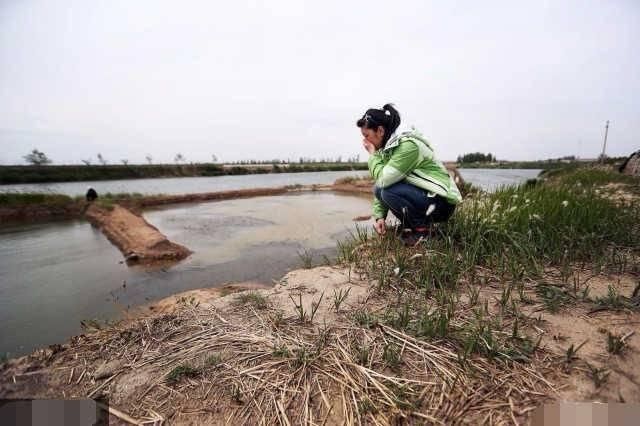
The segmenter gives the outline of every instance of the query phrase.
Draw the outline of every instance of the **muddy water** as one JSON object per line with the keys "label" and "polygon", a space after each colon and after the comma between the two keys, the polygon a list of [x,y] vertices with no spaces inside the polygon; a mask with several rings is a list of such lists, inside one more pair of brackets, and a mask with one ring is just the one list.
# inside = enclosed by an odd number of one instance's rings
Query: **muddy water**
{"label": "muddy water", "polygon": [[172,240],[185,245],[195,252],[190,258],[171,268],[149,270],[128,267],[121,263],[121,254],[102,234],[85,222],[75,221],[0,229],[0,353],[9,352],[11,356],[22,354],[44,345],[62,342],[70,336],[81,332],[80,320],[96,318],[103,320],[119,317],[126,308],[190,289],[220,285],[227,282],[248,281],[270,283],[291,269],[303,265],[298,253],[306,249],[313,254],[315,262],[322,263],[322,255],[334,256],[335,240],[345,236],[354,225],[352,218],[370,212],[370,202],[363,198],[320,192],[184,205],[148,211],[144,216]]}

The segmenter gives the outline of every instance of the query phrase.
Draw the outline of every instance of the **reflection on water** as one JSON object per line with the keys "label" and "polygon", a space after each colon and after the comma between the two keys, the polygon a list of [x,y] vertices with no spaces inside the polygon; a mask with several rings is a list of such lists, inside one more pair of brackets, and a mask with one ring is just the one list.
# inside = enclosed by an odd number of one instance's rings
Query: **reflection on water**
{"label": "reflection on water", "polygon": [[79,330],[79,320],[97,317],[109,317],[115,315],[114,304],[106,302],[111,298],[110,292],[118,288],[130,274],[128,268],[119,262],[123,257],[100,233],[85,222],[72,221],[0,229],[0,343],[0,352],[22,353],[41,344],[53,343]]}
{"label": "reflection on water", "polygon": [[0,229],[0,353],[22,354],[42,345],[60,342],[72,335],[80,333],[80,320],[93,318],[115,318],[123,309],[186,290],[248,280],[270,283],[290,269],[302,265],[297,253],[304,249],[313,251],[318,262],[321,254],[331,254],[335,247],[335,240],[344,236],[354,226],[352,217],[368,213],[371,204],[366,199],[323,192],[204,203],[164,208],[146,212],[145,217],[173,241],[183,244],[195,252],[191,257],[169,269],[148,270],[124,266],[120,252],[98,231],[85,222],[75,221]]}

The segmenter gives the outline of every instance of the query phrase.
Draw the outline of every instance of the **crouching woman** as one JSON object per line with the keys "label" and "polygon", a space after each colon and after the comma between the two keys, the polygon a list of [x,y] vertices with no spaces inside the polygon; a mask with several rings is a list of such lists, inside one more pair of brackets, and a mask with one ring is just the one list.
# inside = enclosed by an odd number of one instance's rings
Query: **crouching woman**
{"label": "crouching woman", "polygon": [[429,234],[430,223],[448,221],[462,197],[455,183],[441,161],[437,160],[430,144],[419,132],[414,129],[402,132],[397,132],[401,121],[399,113],[390,103],[379,109],[370,109],[356,122],[362,133],[364,147],[370,155],[368,165],[371,176],[375,180],[373,211],[375,231],[382,236],[386,231],[385,219],[389,210],[402,222],[404,232],[400,235],[406,245],[414,245]]}

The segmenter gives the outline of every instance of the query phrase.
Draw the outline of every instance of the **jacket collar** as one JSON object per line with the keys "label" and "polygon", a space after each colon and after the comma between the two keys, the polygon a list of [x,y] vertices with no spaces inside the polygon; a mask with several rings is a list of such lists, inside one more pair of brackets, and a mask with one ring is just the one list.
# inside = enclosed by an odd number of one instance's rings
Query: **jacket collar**
{"label": "jacket collar", "polygon": [[400,142],[404,138],[409,137],[412,139],[417,140],[429,146],[429,144],[421,133],[413,127],[408,129],[404,129],[401,131],[397,131],[393,133],[383,149],[380,151],[386,151],[395,148]]}

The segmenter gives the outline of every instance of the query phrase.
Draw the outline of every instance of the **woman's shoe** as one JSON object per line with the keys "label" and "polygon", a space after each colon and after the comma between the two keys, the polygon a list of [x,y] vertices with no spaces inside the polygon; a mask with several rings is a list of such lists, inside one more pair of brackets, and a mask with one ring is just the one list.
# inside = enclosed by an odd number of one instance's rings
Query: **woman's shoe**
{"label": "woman's shoe", "polygon": [[394,235],[399,238],[400,238],[405,235],[407,235],[413,232],[414,231],[410,228],[405,228],[400,225],[397,225],[394,230]]}
{"label": "woman's shoe", "polygon": [[420,228],[415,228],[409,232],[401,234],[399,237],[406,247],[414,247],[422,241],[427,239],[434,234],[429,227],[422,227]]}

